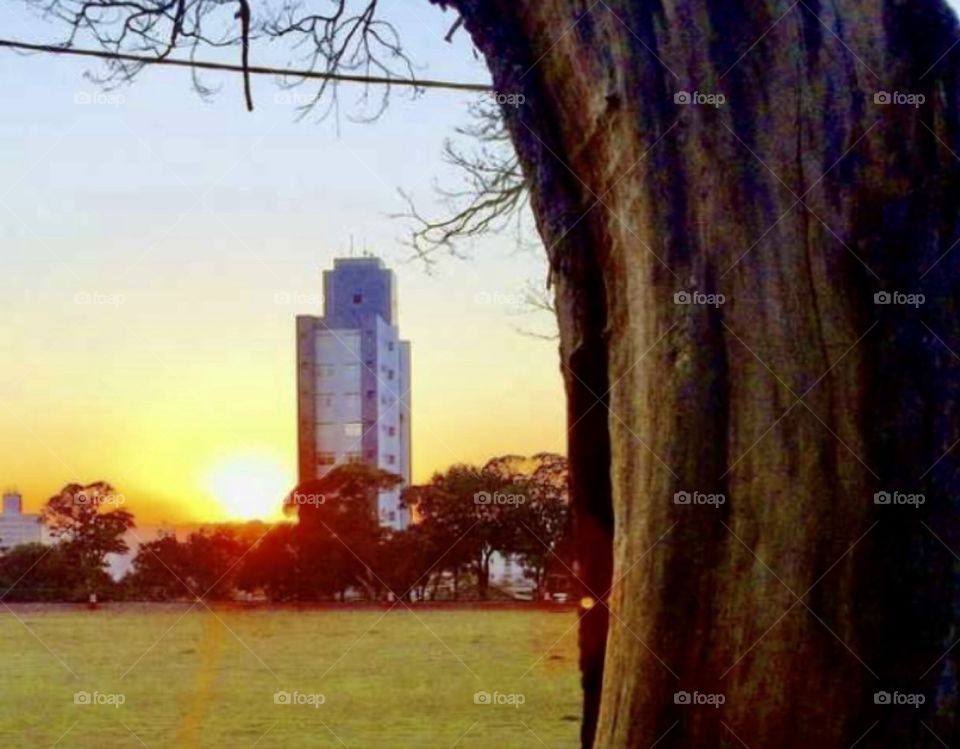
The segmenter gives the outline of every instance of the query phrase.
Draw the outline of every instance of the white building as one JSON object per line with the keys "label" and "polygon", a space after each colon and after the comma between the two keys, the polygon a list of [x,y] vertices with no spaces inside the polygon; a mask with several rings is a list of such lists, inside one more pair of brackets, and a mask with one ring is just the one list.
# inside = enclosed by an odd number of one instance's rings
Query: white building
{"label": "white building", "polygon": [[[324,272],[324,308],[322,317],[300,316],[297,320],[299,482],[321,477],[335,465],[350,462],[361,462],[399,475],[407,485],[411,478],[410,343],[400,340],[397,324],[395,275],[375,257],[335,259],[334,270]],[[408,512],[399,506],[401,487],[378,494],[376,511],[381,524],[399,529],[408,526]]]}
{"label": "white building", "polygon": [[2,503],[2,514],[0,514],[0,552],[8,550],[19,545],[31,543],[41,543],[46,541],[43,523],[39,514],[23,514],[22,509],[22,497],[18,492],[10,492],[4,493]]}

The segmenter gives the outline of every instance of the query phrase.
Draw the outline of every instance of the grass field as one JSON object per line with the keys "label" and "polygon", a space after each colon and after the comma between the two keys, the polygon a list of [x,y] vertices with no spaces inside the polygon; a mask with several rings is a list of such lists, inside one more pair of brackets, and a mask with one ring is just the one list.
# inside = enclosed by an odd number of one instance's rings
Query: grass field
{"label": "grass field", "polygon": [[[206,608],[183,605],[124,605],[91,611],[82,608],[31,606],[0,607],[0,747],[105,749],[113,747],[267,749],[325,747],[359,749],[512,749],[522,747],[575,748],[580,711],[574,611],[458,609],[324,610]],[[493,704],[475,704],[476,692],[490,693]],[[75,704],[75,693],[88,693],[92,704]]]}

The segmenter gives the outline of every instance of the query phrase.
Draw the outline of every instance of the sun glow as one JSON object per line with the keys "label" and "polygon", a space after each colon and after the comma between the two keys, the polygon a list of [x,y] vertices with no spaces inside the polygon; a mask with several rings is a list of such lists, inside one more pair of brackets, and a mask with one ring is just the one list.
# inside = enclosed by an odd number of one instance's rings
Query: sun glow
{"label": "sun glow", "polygon": [[283,517],[282,506],[284,497],[293,488],[294,480],[288,468],[279,461],[260,454],[243,454],[225,457],[216,463],[206,474],[204,484],[207,490],[218,503],[224,516],[231,520],[275,520]]}

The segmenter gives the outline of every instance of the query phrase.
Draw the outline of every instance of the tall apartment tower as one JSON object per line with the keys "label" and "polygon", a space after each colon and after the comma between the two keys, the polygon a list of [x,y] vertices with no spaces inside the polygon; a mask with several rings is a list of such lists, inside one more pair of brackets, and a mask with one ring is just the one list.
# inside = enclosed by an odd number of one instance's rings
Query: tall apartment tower
{"label": "tall apartment tower", "polygon": [[[396,279],[392,270],[385,268],[377,257],[336,258],[333,270],[323,271],[323,317],[299,316],[297,322],[299,482],[319,478],[336,465],[355,461],[398,474],[407,485],[411,477],[410,342],[400,340],[397,319]],[[408,512],[399,505],[401,487],[379,493],[376,510],[381,525],[403,530],[409,522]]]}

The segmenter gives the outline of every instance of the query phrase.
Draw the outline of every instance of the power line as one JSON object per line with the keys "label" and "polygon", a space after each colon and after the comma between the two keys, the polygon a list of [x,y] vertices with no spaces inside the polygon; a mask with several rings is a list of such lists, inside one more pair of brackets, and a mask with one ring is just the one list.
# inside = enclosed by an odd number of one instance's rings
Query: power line
{"label": "power line", "polygon": [[71,48],[0,39],[0,48],[6,48],[45,53],[131,62],[147,65],[161,65],[246,74],[270,75],[342,82],[475,92],[492,92],[494,87],[484,84],[425,79],[421,80],[312,71],[259,66],[244,67],[236,64],[166,58],[79,48]]}

